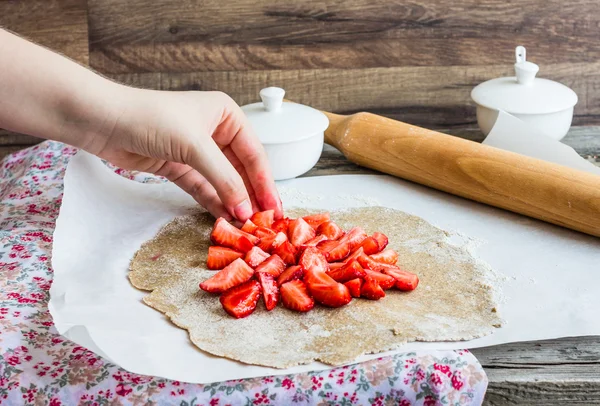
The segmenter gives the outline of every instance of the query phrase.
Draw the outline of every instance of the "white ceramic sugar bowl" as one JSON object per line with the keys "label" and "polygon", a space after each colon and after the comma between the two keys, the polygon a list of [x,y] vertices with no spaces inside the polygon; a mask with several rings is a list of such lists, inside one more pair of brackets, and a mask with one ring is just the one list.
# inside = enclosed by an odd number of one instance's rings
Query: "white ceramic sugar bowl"
{"label": "white ceramic sugar bowl", "polygon": [[539,66],[526,60],[526,49],[522,46],[517,46],[516,51],[515,76],[498,78],[482,83],[474,88],[471,93],[471,97],[477,105],[477,119],[479,127],[485,135],[489,133],[495,122],[497,115],[497,110],[502,110],[518,118],[534,127],[547,136],[557,140],[562,139],[567,133],[571,125],[573,114],[573,109],[578,100],[576,93],[571,89],[560,83],[546,79],[536,78]]}
{"label": "white ceramic sugar bowl", "polygon": [[324,142],[324,132],[329,124],[327,117],[316,109],[300,104],[289,102],[283,102],[285,90],[275,87],[268,87],[260,91],[261,102],[246,105],[242,108],[266,151],[273,175],[275,180],[282,180],[294,178],[307,172],[316,164],[321,155]]}

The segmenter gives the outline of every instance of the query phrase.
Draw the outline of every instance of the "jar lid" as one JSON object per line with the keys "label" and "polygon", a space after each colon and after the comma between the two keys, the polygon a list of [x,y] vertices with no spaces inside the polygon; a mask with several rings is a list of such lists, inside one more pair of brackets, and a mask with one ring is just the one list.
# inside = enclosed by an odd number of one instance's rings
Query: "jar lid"
{"label": "jar lid", "polygon": [[516,49],[515,77],[504,77],[487,81],[476,86],[471,93],[471,97],[478,105],[515,114],[542,114],[558,112],[572,107],[577,103],[578,97],[572,89],[560,83],[550,80],[535,77],[539,69],[538,65],[526,60],[526,49],[520,45]]}
{"label": "jar lid", "polygon": [[289,102],[282,102],[286,91],[277,87],[268,87],[260,91],[261,102],[246,105],[241,107],[248,118],[262,144],[270,144],[287,143],[301,140],[325,131],[329,125],[329,120],[323,113],[316,109],[300,104]]}

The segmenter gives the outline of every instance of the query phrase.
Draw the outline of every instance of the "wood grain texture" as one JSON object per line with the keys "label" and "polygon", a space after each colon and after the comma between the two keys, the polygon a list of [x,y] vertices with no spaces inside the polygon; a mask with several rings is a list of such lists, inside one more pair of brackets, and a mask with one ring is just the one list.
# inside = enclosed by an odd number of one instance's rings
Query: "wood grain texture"
{"label": "wood grain texture", "polygon": [[566,3],[560,0],[507,2],[499,0],[459,0],[448,2],[425,0],[404,1],[400,0],[362,0],[292,1],[240,0],[228,2],[225,8],[221,0],[159,0],[151,2],[144,0],[89,0],[91,65],[107,73],[162,71],[186,72],[190,71],[390,67],[404,66],[495,65],[512,62],[514,46],[520,43],[526,44],[537,62],[545,64],[558,62],[557,55],[565,62],[594,62],[600,57],[600,44],[596,39],[600,32],[600,17],[595,0],[577,0]]}
{"label": "wood grain texture", "polygon": [[325,112],[331,122],[325,133],[325,141],[340,150],[351,161],[360,165],[466,198],[600,237],[600,176],[483,145],[368,113],[358,113],[351,116],[342,116]]}
{"label": "wood grain texture", "polygon": [[10,30],[30,40],[45,46],[83,64],[88,64],[89,57],[87,13],[87,5],[85,0],[0,0],[0,27]]}
{"label": "wood grain texture", "polygon": [[[476,124],[475,107],[470,98],[470,92],[474,86],[490,78],[512,74],[512,66],[500,66],[492,68],[483,66],[459,66],[443,67],[434,66],[430,67],[409,67],[354,69],[274,70],[231,72],[201,72],[179,73],[160,72],[111,75],[115,80],[138,87],[168,90],[219,90],[228,93],[241,105],[257,101],[260,89],[267,86],[278,86],[286,89],[286,97],[296,102],[312,106],[319,109],[347,114],[359,111],[367,111],[429,128],[436,128],[452,126],[462,127]],[[600,123],[600,62],[590,63],[572,63],[556,64],[543,67],[541,75],[561,82],[574,89],[579,96],[579,101],[575,108],[574,125]]]}

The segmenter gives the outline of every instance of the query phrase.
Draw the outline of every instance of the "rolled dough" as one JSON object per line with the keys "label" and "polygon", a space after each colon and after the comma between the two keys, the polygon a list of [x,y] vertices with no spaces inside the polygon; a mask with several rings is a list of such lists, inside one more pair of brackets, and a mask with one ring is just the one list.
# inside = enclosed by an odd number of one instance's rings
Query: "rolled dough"
{"label": "rolled dough", "polygon": [[[418,275],[421,283],[416,290],[410,293],[388,290],[386,297],[378,301],[355,299],[345,307],[334,309],[317,306],[309,313],[299,314],[280,306],[268,313],[261,301],[256,311],[245,319],[234,319],[225,313],[217,297],[200,290],[198,284],[215,273],[204,268],[209,244],[209,236],[214,220],[206,212],[175,218],[137,251],[130,265],[129,279],[136,288],[152,292],[143,299],[145,303],[165,314],[176,325],[188,331],[191,340],[198,348],[212,354],[251,364],[281,368],[318,361],[332,365],[348,364],[361,355],[394,349],[409,341],[454,341],[474,339],[491,333],[501,325],[492,289],[495,273],[484,263],[472,256],[466,248],[448,243],[448,233],[433,226],[422,219],[396,210],[380,207],[366,207],[332,212],[332,219],[346,230],[358,225],[369,233],[380,231],[389,237],[391,247],[399,253],[399,266]],[[292,217],[317,211],[295,210],[288,213]]]}

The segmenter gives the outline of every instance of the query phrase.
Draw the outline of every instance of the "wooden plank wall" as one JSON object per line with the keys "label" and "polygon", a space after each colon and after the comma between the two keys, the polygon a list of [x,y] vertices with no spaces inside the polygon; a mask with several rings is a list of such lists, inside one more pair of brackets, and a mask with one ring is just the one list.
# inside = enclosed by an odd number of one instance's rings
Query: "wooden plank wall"
{"label": "wooden plank wall", "polygon": [[[118,81],[141,87],[178,90],[224,90],[242,105],[257,100],[261,87],[272,85],[285,87],[288,98],[319,108],[345,113],[366,110],[432,128],[473,126],[475,122],[474,108],[468,96],[472,87],[489,78],[511,74],[515,45],[527,46],[529,59],[541,65],[540,76],[558,80],[573,88],[579,96],[574,123],[578,125],[600,124],[600,15],[597,0],[456,0],[452,1],[430,0],[292,0],[127,0],[88,0],[89,63],[92,68]],[[48,3],[56,9],[65,3],[75,8],[82,3],[76,0],[55,1],[33,0],[0,1],[0,7]],[[41,37],[45,39],[69,31],[62,28],[58,33],[50,26]],[[0,25],[7,17],[0,8]],[[11,27],[19,32],[19,23]],[[74,31],[84,31],[76,24]]]}

